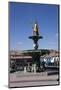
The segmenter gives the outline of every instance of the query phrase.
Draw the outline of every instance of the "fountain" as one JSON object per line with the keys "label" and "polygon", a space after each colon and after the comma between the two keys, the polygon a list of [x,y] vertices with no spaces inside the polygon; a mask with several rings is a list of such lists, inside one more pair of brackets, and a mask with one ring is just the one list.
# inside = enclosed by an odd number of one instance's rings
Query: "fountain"
{"label": "fountain", "polygon": [[30,38],[28,39],[32,39],[34,44],[33,43],[34,49],[33,51],[32,49],[32,71],[35,72],[39,72],[40,70],[40,51],[38,49],[39,44],[38,46],[38,40],[43,38],[43,37],[39,35],[38,27],[38,23],[36,21],[33,28],[33,35],[28,37]]}

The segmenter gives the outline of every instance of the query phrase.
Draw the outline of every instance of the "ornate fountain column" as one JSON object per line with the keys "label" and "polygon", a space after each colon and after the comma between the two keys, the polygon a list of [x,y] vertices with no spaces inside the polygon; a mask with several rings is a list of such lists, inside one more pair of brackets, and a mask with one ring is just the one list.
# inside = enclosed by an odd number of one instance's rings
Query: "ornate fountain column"
{"label": "ornate fountain column", "polygon": [[[28,39],[32,39],[34,44],[33,43],[34,49],[32,53],[32,66],[34,66],[34,70],[33,71],[39,71],[40,69],[40,51],[39,53],[38,48],[39,44],[38,46],[38,40],[43,38],[42,37],[42,36],[39,35],[38,27],[38,23],[36,21],[33,28],[33,35],[28,37],[30,38]],[[37,70],[35,70],[35,69],[36,69]]]}

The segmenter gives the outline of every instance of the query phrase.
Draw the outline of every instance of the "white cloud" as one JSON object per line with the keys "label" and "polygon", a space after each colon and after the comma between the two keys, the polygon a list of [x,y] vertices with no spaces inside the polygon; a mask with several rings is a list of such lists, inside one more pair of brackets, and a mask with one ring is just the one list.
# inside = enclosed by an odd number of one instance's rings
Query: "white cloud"
{"label": "white cloud", "polygon": [[19,41],[19,42],[16,43],[16,50],[21,50],[22,49],[22,45],[23,43]]}
{"label": "white cloud", "polygon": [[48,42],[49,45],[55,45],[55,42]]}
{"label": "white cloud", "polygon": [[22,45],[24,43],[20,42],[17,42],[17,45]]}
{"label": "white cloud", "polygon": [[56,37],[58,37],[58,31],[56,34]]}

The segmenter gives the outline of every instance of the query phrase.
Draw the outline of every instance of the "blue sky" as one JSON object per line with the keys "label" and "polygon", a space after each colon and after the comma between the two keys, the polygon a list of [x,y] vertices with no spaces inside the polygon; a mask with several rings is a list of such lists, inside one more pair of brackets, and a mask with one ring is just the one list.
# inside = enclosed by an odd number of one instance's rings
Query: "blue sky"
{"label": "blue sky", "polygon": [[37,20],[39,27],[39,32],[42,37],[43,35],[43,39],[39,40],[39,49],[57,49],[58,47],[58,7],[57,5],[53,5],[39,4],[30,4],[22,3],[10,2],[9,5],[9,25],[10,41],[10,49],[12,50],[16,49],[14,50],[20,50],[33,49],[33,41],[30,39],[27,38],[32,35],[32,27],[34,24],[35,20]]}

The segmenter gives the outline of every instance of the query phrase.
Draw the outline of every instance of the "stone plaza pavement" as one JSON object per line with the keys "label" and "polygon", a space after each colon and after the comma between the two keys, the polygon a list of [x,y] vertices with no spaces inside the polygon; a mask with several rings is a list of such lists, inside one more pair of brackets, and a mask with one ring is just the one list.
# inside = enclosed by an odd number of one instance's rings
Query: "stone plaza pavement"
{"label": "stone plaza pavement", "polygon": [[59,75],[58,77],[58,73],[57,75],[47,75],[47,72],[35,73],[24,73],[16,72],[11,74],[10,73],[9,80],[9,87],[18,87],[31,86],[38,86],[51,85],[58,85],[59,84],[58,79]]}

